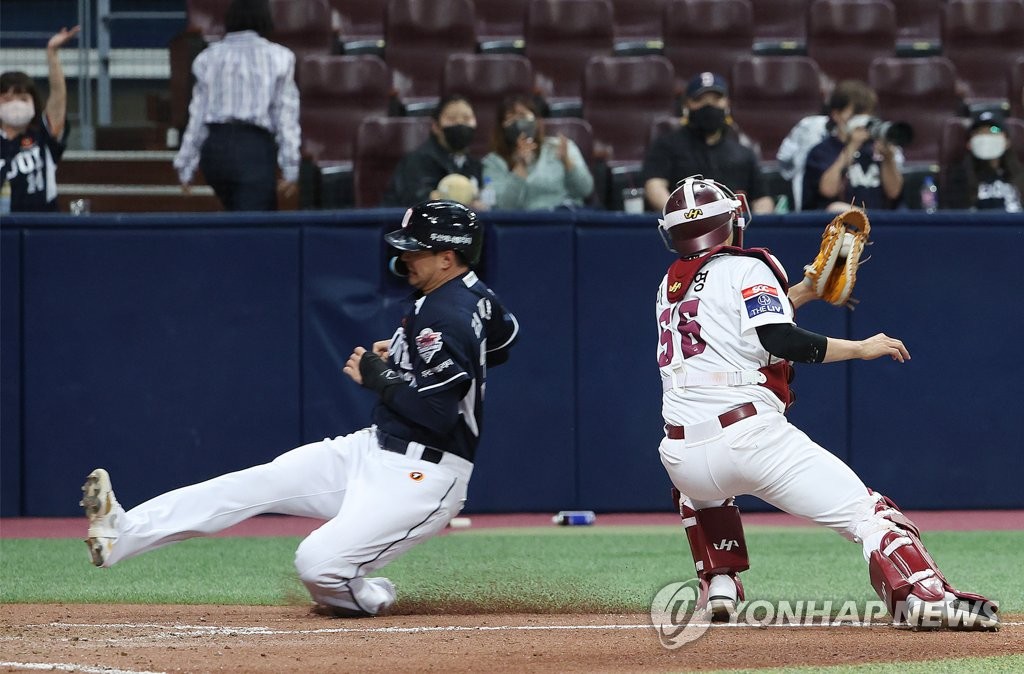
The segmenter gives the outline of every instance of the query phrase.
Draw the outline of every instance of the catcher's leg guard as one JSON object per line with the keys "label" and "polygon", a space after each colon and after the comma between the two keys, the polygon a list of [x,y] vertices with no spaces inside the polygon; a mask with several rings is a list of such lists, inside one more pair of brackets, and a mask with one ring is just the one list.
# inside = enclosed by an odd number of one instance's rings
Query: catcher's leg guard
{"label": "catcher's leg guard", "polygon": [[[673,499],[680,513],[701,587],[700,605],[705,606],[710,612],[712,621],[727,621],[735,614],[737,600],[744,600],[744,589],[737,574],[750,568],[742,525],[738,507],[734,506],[731,499],[721,506],[708,508],[694,509],[678,490],[672,488]],[[722,581],[727,577],[735,587],[735,597],[728,585]]]}
{"label": "catcher's leg guard", "polygon": [[892,500],[877,493],[874,517],[883,520],[886,530],[882,535],[877,550],[870,551],[869,572],[872,585],[896,621],[916,627],[947,627],[952,629],[993,630],[999,628],[998,604],[980,595],[957,590],[945,578],[921,541],[918,528],[898,507]]}

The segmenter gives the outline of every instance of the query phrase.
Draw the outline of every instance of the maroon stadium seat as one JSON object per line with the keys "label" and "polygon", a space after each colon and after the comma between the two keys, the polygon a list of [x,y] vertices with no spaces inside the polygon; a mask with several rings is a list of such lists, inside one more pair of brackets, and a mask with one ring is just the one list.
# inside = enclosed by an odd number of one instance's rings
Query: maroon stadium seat
{"label": "maroon stadium seat", "polygon": [[344,44],[379,42],[384,40],[384,20],[387,0],[330,0],[330,4],[338,19],[338,34]]}
{"label": "maroon stadium seat", "polygon": [[893,3],[896,15],[897,35],[897,40],[902,43],[909,43],[920,41],[936,44],[941,41],[941,7],[944,0],[895,0]]}
{"label": "maroon stadium seat", "polygon": [[674,73],[672,65],[664,56],[643,56],[639,57],[594,57],[587,63],[584,73],[583,104],[584,117],[591,125],[596,142],[608,149],[608,158],[615,161],[642,161],[648,141],[648,130],[653,118],[671,113],[674,97],[673,89]]}
{"label": "maroon stadium seat", "polygon": [[270,39],[291,49],[295,54],[297,62],[307,55],[314,54],[330,54],[334,46],[335,38],[331,25],[331,10],[326,0],[305,0],[298,2],[291,0],[271,0],[271,8],[274,24],[274,31]]}
{"label": "maroon stadium seat", "polygon": [[750,0],[669,0],[665,7],[663,32],[665,56],[671,61],[682,86],[696,73],[708,71],[719,73],[728,77],[733,64],[738,57],[751,55],[754,38],[754,27]]}
{"label": "maroon stadium seat", "polygon": [[525,57],[512,54],[453,54],[447,59],[442,78],[442,97],[452,94],[462,94],[471,102],[477,121],[477,132],[473,143],[470,147],[470,153],[476,156],[484,154],[492,148],[492,134],[497,123],[497,111],[503,99],[511,95],[531,96],[533,88],[533,76],[531,64]]}
{"label": "maroon stadium seat", "polygon": [[414,150],[428,138],[430,131],[430,117],[371,117],[363,120],[357,131],[355,148],[354,175],[355,205],[359,207],[375,207],[379,205],[396,166],[403,157]]}
{"label": "maroon stadium seat", "polygon": [[835,80],[852,79],[866,80],[870,63],[874,58],[895,56],[896,32],[895,11],[891,0],[813,0],[809,10],[807,45],[808,55],[816,61],[823,72]]}
{"label": "maroon stadium seat", "polygon": [[611,55],[613,48],[613,12],[609,0],[531,0],[527,16],[525,53],[532,63],[536,82],[541,93],[551,99],[581,97],[584,66],[592,56]]}
{"label": "maroon stadium seat", "polygon": [[523,44],[527,8],[530,0],[475,0],[476,32],[478,41],[483,45],[494,41],[508,43],[508,47],[513,43]]}
{"label": "maroon stadium seat", "polygon": [[645,42],[647,41],[658,42],[662,40],[662,23],[661,19],[664,6],[667,0],[611,0],[613,9],[615,41]]}
{"label": "maroon stadium seat", "polygon": [[774,157],[782,140],[796,123],[805,116],[820,114],[823,103],[820,69],[812,58],[799,56],[756,56],[740,58],[735,64],[729,84],[732,116],[742,130],[760,145],[763,156]]}
{"label": "maroon stadium seat", "polygon": [[448,56],[455,53],[474,53],[476,49],[475,20],[474,8],[471,0],[390,0],[386,13],[385,59],[392,71],[394,86],[400,99],[408,106],[422,106],[424,110],[433,110],[440,95],[442,75]]}
{"label": "maroon stadium seat", "polygon": [[774,43],[791,41],[803,44],[806,40],[807,13],[810,0],[757,0],[752,2],[755,42],[769,42]]}
{"label": "maroon stadium seat", "polygon": [[868,83],[878,96],[877,116],[890,121],[905,121],[911,124],[914,130],[914,141],[903,150],[907,160],[937,162],[942,128],[946,119],[958,113],[963,103],[957,91],[956,72],[951,62],[942,56],[921,58],[881,58],[871,62]]}
{"label": "maroon stadium seat", "polygon": [[1013,62],[1024,53],[1024,0],[948,0],[944,6],[942,32],[943,53],[954,63],[959,77],[969,84],[972,97],[1004,99],[1008,98],[1006,72]]}
{"label": "maroon stadium seat", "polygon": [[1024,55],[1021,55],[1011,64],[1008,77],[1008,81],[1010,96],[1011,114],[1016,117],[1020,118],[1024,118]]}

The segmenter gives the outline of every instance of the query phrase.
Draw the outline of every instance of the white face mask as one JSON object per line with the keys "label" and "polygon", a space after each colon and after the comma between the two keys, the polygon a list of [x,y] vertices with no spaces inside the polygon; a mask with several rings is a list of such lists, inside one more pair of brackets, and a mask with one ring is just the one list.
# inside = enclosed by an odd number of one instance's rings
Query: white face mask
{"label": "white face mask", "polygon": [[972,137],[969,142],[969,146],[973,155],[979,159],[984,160],[989,160],[996,159],[1002,156],[1006,149],[1007,144],[1005,134],[984,133]]}
{"label": "white face mask", "polygon": [[35,115],[34,105],[31,101],[17,100],[13,100],[0,104],[0,119],[3,123],[13,127],[22,127],[26,126],[31,122]]}

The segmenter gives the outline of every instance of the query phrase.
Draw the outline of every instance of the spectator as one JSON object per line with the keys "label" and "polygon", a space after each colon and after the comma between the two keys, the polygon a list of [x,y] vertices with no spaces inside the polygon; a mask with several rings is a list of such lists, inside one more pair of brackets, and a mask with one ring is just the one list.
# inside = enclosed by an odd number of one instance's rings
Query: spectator
{"label": "spectator", "polygon": [[67,100],[65,79],[62,71],[58,50],[79,33],[79,25],[69,29],[63,28],[50,39],[47,45],[49,92],[45,106],[33,80],[25,72],[11,71],[0,74],[0,180],[4,192],[10,193],[10,210],[16,212],[57,210],[56,166],[65,151],[68,132],[66,121]]}
{"label": "spectator", "polygon": [[783,141],[777,153],[780,172],[783,178],[791,182],[792,192],[794,200],[794,210],[799,211],[802,207],[803,180],[807,156],[810,150],[829,135],[827,125],[833,111],[839,111],[849,116],[863,114],[873,114],[877,101],[877,95],[867,84],[859,80],[845,80],[838,83],[829,98],[823,114],[804,117],[796,124]]}
{"label": "spectator", "polygon": [[646,199],[652,210],[662,211],[671,191],[679,181],[693,175],[713,176],[717,180],[745,193],[755,213],[771,213],[775,203],[769,195],[756,155],[739,141],[738,134],[729,117],[729,101],[726,79],[720,75],[709,72],[703,72],[694,77],[687,86],[683,125],[679,129],[663,134],[655,139],[644,160],[642,172]]}
{"label": "spectator", "polygon": [[532,99],[524,96],[514,96],[505,99],[498,108],[497,115],[498,123],[493,134],[492,151],[483,160],[485,183],[493,189],[496,208],[531,210],[552,208],[563,205],[581,206],[593,190],[594,180],[578,146],[563,135],[553,138],[545,137],[543,120],[538,117],[536,105]]}
{"label": "spectator", "polygon": [[[191,67],[196,80],[189,108],[189,120],[174,164],[184,191],[188,194],[197,164],[227,211],[269,211],[277,209],[278,192],[284,200],[296,197],[299,166],[299,94],[294,80],[295,56],[291,50],[265,39],[274,29],[268,0],[233,0],[225,15],[225,37],[199,54]],[[276,166],[281,168],[282,179],[277,181]]]}
{"label": "spectator", "polygon": [[968,151],[961,161],[950,168],[949,176],[940,197],[940,202],[944,208],[957,209],[996,209],[1011,212],[1021,212],[1024,195],[1024,170],[1009,141],[1002,116],[991,111],[985,111],[975,116],[971,123],[967,145]]}
{"label": "spectator", "polygon": [[[430,137],[419,147],[401,160],[395,170],[382,201],[382,205],[408,207],[429,198],[432,192],[439,189],[442,179],[451,174],[460,174],[470,179],[474,187],[478,189],[482,175],[482,163],[467,153],[476,131],[477,123],[472,106],[464,96],[453,94],[442,99],[433,114]],[[474,201],[473,207],[480,211],[480,204]]]}
{"label": "spectator", "polygon": [[867,115],[854,115],[851,106],[841,110],[831,110],[827,126],[830,135],[808,152],[803,183],[803,210],[845,211],[852,205],[869,209],[893,209],[900,204],[904,182],[902,173],[903,155],[900,148],[882,138],[873,139],[869,127],[877,120]]}

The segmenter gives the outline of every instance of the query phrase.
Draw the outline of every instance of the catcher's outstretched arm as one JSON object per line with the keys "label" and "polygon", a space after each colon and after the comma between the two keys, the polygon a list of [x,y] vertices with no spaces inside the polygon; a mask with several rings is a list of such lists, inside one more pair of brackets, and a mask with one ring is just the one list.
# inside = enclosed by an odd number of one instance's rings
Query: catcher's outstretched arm
{"label": "catcher's outstretched arm", "polygon": [[789,288],[787,295],[793,305],[794,310],[813,300],[820,299],[815,292],[811,281],[805,277],[801,282]]}

